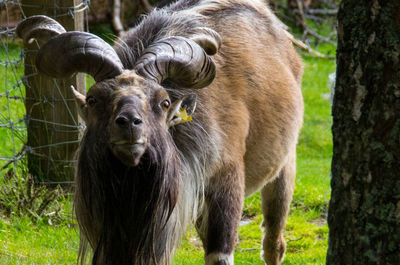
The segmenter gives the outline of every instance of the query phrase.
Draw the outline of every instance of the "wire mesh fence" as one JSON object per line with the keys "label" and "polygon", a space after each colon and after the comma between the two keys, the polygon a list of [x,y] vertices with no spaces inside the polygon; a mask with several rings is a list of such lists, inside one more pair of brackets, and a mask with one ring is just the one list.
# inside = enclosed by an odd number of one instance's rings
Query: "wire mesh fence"
{"label": "wire mesh fence", "polygon": [[28,16],[42,14],[47,15],[57,20],[68,30],[88,30],[88,18],[89,0],[71,0],[67,1],[55,0],[0,0],[0,158],[0,174],[4,175],[8,168],[17,167],[28,167],[28,171],[38,180],[50,184],[71,183],[73,168],[75,162],[74,153],[79,141],[79,136],[84,128],[83,123],[79,120],[72,95],[68,90],[71,83],[78,82],[81,90],[85,90],[85,81],[82,75],[79,80],[74,77],[68,80],[57,80],[44,77],[37,73],[34,64],[34,57],[39,47],[37,42],[29,46],[23,47],[22,41],[16,37],[16,29],[17,23]]}

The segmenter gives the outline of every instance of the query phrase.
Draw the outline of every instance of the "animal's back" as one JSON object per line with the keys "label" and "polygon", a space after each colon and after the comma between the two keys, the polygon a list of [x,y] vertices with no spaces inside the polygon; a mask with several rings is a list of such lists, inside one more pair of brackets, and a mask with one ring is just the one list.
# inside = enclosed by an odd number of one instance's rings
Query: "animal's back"
{"label": "animal's back", "polygon": [[222,149],[220,154],[222,161],[232,161],[244,155],[246,177],[245,192],[248,195],[259,189],[274,178],[290,157],[294,155],[298,132],[302,124],[303,103],[300,87],[302,72],[302,63],[286,33],[281,23],[271,12],[263,1],[254,1],[236,0],[224,1],[202,0],[198,5],[186,12],[194,12],[204,15],[209,26],[221,35],[222,43],[220,50],[214,57],[217,65],[217,73],[214,82],[208,87],[198,91],[199,101],[208,101],[207,105],[218,120],[215,124],[220,132]]}

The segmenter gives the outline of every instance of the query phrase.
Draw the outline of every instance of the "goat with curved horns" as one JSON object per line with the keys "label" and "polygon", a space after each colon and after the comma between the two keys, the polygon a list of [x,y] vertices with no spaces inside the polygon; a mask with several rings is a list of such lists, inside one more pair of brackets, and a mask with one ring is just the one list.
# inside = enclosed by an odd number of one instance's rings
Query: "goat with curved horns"
{"label": "goat with curved horns", "polygon": [[281,23],[272,13],[262,0],[182,0],[163,9],[152,11],[138,26],[127,31],[112,47],[96,36],[82,32],[68,32],[54,20],[44,16],[30,17],[18,25],[17,34],[27,42],[36,39],[43,44],[36,57],[36,66],[41,73],[58,78],[67,77],[77,72],[84,72],[93,76],[96,81],[85,96],[73,90],[87,127],[79,147],[74,204],[81,235],[80,262],[84,263],[90,251],[92,264],[133,265],[170,264],[175,249],[188,223],[193,221],[203,243],[206,265],[232,265],[234,250],[244,197],[261,190],[265,235],[263,239],[263,259],[268,265],[281,264],[285,251],[285,242],[282,235],[294,187],[297,137],[302,124],[303,106],[300,86],[302,73],[302,63]]}

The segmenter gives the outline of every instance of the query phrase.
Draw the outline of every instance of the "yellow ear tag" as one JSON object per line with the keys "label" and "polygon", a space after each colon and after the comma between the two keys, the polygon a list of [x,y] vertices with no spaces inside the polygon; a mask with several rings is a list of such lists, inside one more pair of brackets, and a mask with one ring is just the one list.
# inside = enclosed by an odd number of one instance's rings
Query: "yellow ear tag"
{"label": "yellow ear tag", "polygon": [[180,108],[179,112],[178,117],[180,117],[182,121],[181,120],[182,124],[184,122],[188,122],[192,121],[192,116],[187,114],[186,108]]}

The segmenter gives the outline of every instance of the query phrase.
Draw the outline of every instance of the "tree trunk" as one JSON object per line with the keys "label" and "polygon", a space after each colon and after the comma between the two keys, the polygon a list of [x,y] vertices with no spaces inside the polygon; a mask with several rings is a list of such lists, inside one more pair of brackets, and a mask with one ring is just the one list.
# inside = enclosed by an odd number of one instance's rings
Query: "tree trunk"
{"label": "tree trunk", "polygon": [[329,209],[328,220],[330,230],[327,260],[328,265],[400,264],[400,61],[400,0],[375,0],[371,1],[345,0],[341,2],[338,17],[338,33],[337,78],[333,108],[333,140],[334,144],[332,166],[332,196]]}

